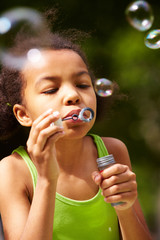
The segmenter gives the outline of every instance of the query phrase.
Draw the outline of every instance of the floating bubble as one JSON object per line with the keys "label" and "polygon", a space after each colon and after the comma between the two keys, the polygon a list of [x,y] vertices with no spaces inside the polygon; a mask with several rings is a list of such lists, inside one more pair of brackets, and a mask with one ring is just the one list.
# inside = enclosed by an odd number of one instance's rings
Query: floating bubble
{"label": "floating bubble", "polygon": [[94,87],[97,94],[98,95],[102,97],[107,97],[112,95],[113,91],[113,82],[112,82],[109,80],[105,78],[99,78],[101,79],[97,79],[94,84]]}
{"label": "floating bubble", "polygon": [[[13,51],[14,43],[17,33],[21,31],[22,32],[28,37],[39,36],[42,31],[45,27],[45,24],[41,15],[39,12],[33,9],[29,8],[25,8],[19,7],[20,8],[15,8],[7,11],[0,16],[0,61],[1,61],[3,65],[10,67],[16,68],[17,69],[21,68],[27,59],[27,56],[21,53],[16,53]],[[28,53],[30,57],[30,55],[32,53]]]}
{"label": "floating bubble", "polygon": [[153,30],[149,32],[145,38],[145,42],[144,40],[146,46],[149,48],[153,49],[157,49],[160,48],[160,29],[156,30]]}
{"label": "floating bubble", "polygon": [[145,31],[151,28],[152,24],[153,24],[154,18],[151,6],[145,1],[136,1],[132,3],[127,7],[126,12],[127,19],[131,26],[132,26],[138,30],[141,31]]}

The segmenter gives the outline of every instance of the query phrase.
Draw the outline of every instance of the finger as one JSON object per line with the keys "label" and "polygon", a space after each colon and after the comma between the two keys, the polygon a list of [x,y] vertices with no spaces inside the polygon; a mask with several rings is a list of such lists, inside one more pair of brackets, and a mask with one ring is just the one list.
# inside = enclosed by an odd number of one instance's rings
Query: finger
{"label": "finger", "polygon": [[102,183],[101,184],[101,188],[103,189],[108,188],[116,184],[117,184],[125,182],[132,180],[136,180],[136,175],[132,172],[129,170],[126,171],[120,174],[114,175],[106,179],[103,179]]}
{"label": "finger", "polygon": [[48,109],[48,110],[41,114],[33,123],[35,126],[39,124],[43,119],[52,114],[53,114],[53,109]]}
{"label": "finger", "polygon": [[[41,156],[45,151],[46,149],[46,153],[48,150],[48,153],[55,148],[53,146],[54,142],[55,142],[61,137],[65,134],[62,128],[56,127],[55,126],[56,130],[55,132],[55,129],[49,132],[45,130],[47,132],[41,135],[43,136],[40,136],[37,142],[34,146],[32,150],[31,152],[30,150],[30,155],[33,156],[34,159],[38,159],[42,157]],[[50,128],[52,128],[51,126]]]}
{"label": "finger", "polygon": [[64,134],[63,128],[61,127],[56,126],[54,125],[50,125],[50,126],[42,130],[39,134],[37,140],[37,145],[39,149],[39,151],[43,151],[45,147],[45,146],[50,139],[50,142],[54,143],[60,136]]}
{"label": "finger", "polygon": [[59,114],[53,114],[55,113],[51,111],[50,113],[49,111],[47,112],[34,121],[34,122],[31,129],[28,141],[28,145],[30,144],[31,146],[35,144],[37,141],[37,139],[41,131],[49,126],[55,121],[59,118]]}
{"label": "finger", "polygon": [[120,202],[129,203],[129,202],[133,204],[135,201],[137,197],[137,192],[135,191],[133,192],[127,192],[111,196],[105,197],[104,200],[108,203],[115,203]]}
{"label": "finger", "polygon": [[58,131],[50,137],[48,139],[46,143],[46,144],[45,148],[49,147],[51,150],[53,148],[53,144],[55,143],[66,134],[65,133],[63,130],[61,131],[62,130]]}
{"label": "finger", "polygon": [[101,172],[102,177],[104,178],[108,178],[114,175],[117,175],[123,173],[129,169],[130,168],[126,165],[119,164],[115,164],[105,169]]}
{"label": "finger", "polygon": [[102,177],[100,173],[98,171],[94,171],[92,174],[92,178],[94,182],[98,185],[100,185],[101,181],[102,181]]}
{"label": "finger", "polygon": [[32,124],[32,126],[30,132],[30,136],[32,136],[35,128],[39,123],[40,122],[45,118],[52,113],[53,113],[53,110],[52,109],[48,109],[48,110],[41,114]]}
{"label": "finger", "polygon": [[115,185],[114,185],[106,189],[103,189],[103,195],[106,197],[114,195],[121,193],[136,191],[137,187],[135,183],[133,182],[126,182],[124,183],[119,184]]}
{"label": "finger", "polygon": [[55,125],[59,127],[58,125],[54,124],[55,121],[56,123],[59,118],[60,120],[60,114],[57,112],[53,112],[53,113],[47,116],[35,126],[35,130],[38,132],[39,132],[44,129],[50,126],[54,126]]}

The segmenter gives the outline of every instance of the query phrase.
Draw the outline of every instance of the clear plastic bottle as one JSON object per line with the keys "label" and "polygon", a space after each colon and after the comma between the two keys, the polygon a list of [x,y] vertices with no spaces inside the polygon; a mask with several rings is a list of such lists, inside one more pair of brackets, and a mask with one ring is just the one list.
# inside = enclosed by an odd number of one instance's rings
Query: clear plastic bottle
{"label": "clear plastic bottle", "polygon": [[[112,154],[99,158],[97,158],[97,165],[100,172],[101,172],[105,169],[116,163],[116,162]],[[124,203],[122,202],[118,202],[116,203],[111,203],[111,204],[113,207]]]}

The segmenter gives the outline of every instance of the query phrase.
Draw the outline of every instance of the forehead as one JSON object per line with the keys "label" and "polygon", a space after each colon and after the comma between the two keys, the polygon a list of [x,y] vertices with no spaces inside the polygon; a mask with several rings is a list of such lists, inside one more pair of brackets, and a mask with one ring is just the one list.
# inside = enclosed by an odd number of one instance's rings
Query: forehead
{"label": "forehead", "polygon": [[39,61],[35,62],[35,63],[31,61],[27,61],[27,62],[23,71],[24,76],[27,77],[29,72],[29,75],[34,74],[44,74],[48,72],[48,71],[54,73],[64,72],[67,70],[75,71],[79,69],[84,69],[88,71],[87,67],[80,55],[72,50],[64,49],[60,50],[44,50],[40,52],[40,56]]}

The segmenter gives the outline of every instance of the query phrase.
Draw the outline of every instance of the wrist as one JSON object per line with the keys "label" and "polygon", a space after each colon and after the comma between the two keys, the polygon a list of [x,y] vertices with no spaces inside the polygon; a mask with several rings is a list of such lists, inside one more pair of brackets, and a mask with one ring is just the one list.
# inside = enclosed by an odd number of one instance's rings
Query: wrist
{"label": "wrist", "polygon": [[130,207],[126,209],[118,209],[117,207],[117,210],[115,206],[115,210],[118,217],[119,218],[124,218],[122,217],[126,218],[127,215],[131,216],[129,215],[134,215],[134,209],[132,205],[131,207]]}
{"label": "wrist", "polygon": [[55,186],[55,189],[57,185],[58,175],[51,179],[46,178],[43,176],[38,175],[37,178],[37,185],[41,188],[42,188],[50,189],[50,187],[53,191]]}

